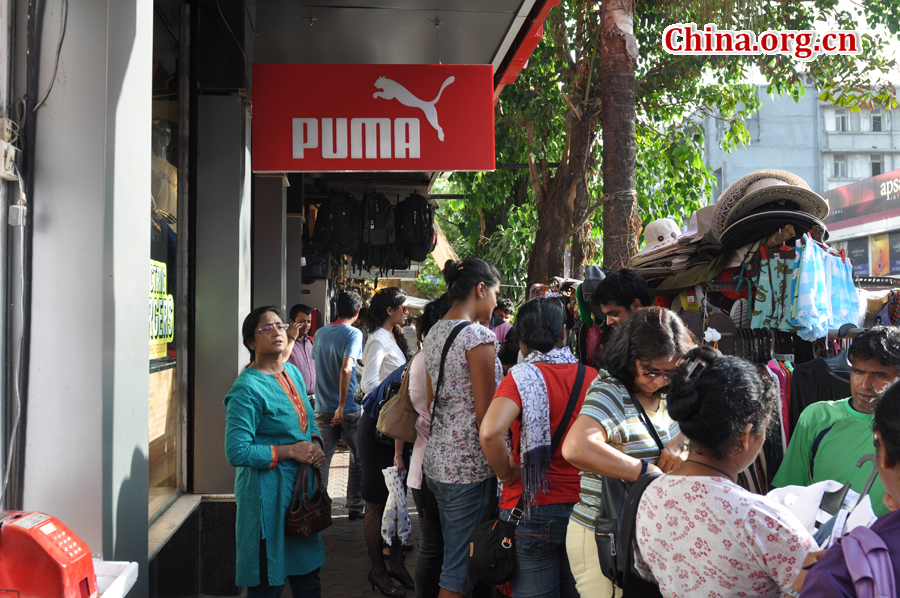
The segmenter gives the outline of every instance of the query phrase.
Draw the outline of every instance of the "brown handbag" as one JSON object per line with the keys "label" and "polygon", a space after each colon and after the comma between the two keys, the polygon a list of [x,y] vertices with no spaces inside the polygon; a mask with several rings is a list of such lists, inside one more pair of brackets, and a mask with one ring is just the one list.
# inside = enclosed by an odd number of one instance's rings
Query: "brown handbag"
{"label": "brown handbag", "polygon": [[406,367],[399,391],[388,399],[382,407],[376,425],[377,430],[388,437],[415,444],[417,437],[415,426],[418,414],[413,405],[409,394],[410,372],[410,366],[413,360],[410,360]]}
{"label": "brown handbag", "polygon": [[322,486],[321,474],[318,468],[314,468],[315,489],[311,497],[307,491],[309,480],[308,476],[310,468],[308,464],[302,464],[298,473],[293,498],[285,518],[285,533],[306,537],[310,537],[324,530],[332,525],[331,509],[332,499],[328,496],[327,489]]}

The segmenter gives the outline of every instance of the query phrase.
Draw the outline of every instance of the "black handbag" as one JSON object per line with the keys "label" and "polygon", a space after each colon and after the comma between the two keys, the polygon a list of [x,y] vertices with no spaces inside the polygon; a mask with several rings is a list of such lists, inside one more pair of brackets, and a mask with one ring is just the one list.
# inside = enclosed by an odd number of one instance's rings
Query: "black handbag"
{"label": "black handbag", "polygon": [[[516,570],[515,530],[524,513],[523,495],[512,512],[512,521],[503,521],[499,518],[477,526],[469,542],[468,572],[475,578],[494,585],[500,585],[511,580]],[[579,363],[575,382],[571,391],[566,410],[551,440],[551,459],[556,452],[570,421],[579,397],[585,376],[585,366]]]}
{"label": "black handbag", "polygon": [[[634,568],[634,556],[633,545],[635,521],[638,503],[644,490],[651,481],[660,475],[657,471],[643,474],[635,483],[606,476],[601,476],[601,504],[598,517],[595,523],[595,537],[601,569],[604,575],[625,592],[623,596],[649,597],[660,596],[658,586],[642,579]],[[638,399],[629,391],[630,396],[641,419],[662,453],[664,446],[656,430]]]}
{"label": "black handbag", "polygon": [[331,509],[332,499],[328,496],[327,489],[323,487],[319,468],[314,469],[315,488],[311,496],[307,491],[308,485],[309,464],[302,464],[298,473],[293,498],[285,517],[285,532],[289,534],[307,537],[317,534],[332,525]]}

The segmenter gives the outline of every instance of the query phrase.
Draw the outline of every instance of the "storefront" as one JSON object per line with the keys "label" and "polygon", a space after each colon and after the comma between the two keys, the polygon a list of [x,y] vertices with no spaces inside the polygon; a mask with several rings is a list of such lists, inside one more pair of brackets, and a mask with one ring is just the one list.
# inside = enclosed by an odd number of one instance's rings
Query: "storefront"
{"label": "storefront", "polygon": [[[359,197],[376,189],[395,203],[414,192],[425,195],[442,170],[492,167],[491,134],[458,152],[482,156],[479,164],[426,159],[430,150],[454,145],[454,117],[452,95],[465,87],[464,73],[446,73],[452,64],[483,71],[479,100],[489,111],[501,90],[519,74],[542,34],[542,23],[555,1],[454,2],[442,12],[425,2],[372,2],[370,7],[311,7],[232,0],[134,0],[96,4],[49,4],[30,16],[28,1],[0,2],[0,42],[4,49],[1,112],[21,129],[19,168],[27,194],[25,226],[8,226],[0,238],[6,248],[2,265],[9,308],[2,316],[3,387],[0,473],[10,478],[0,508],[44,511],[57,517],[88,543],[95,557],[139,562],[140,576],[131,596],[182,594],[226,595],[237,590],[230,583],[228,541],[233,542],[233,468],[225,461],[222,399],[248,358],[240,337],[240,322],[253,305],[318,302],[327,319],[329,293],[337,279],[304,275],[302,264],[315,262],[302,243],[317,206],[334,189],[344,188]],[[256,167],[254,64],[317,64],[329,77],[340,71],[322,65],[376,63],[386,65],[364,91],[377,113],[294,113],[291,118],[316,120],[321,149],[329,117],[344,131],[349,161],[357,152],[413,161],[417,127],[421,160],[406,167],[391,163],[334,167]],[[437,84],[420,92],[396,69],[414,64]],[[389,87],[372,87],[382,75],[413,93],[410,101],[392,101]],[[15,206],[21,197],[19,184],[4,181],[0,198]],[[313,152],[310,120],[300,137],[300,151]],[[445,84],[434,127],[428,106]],[[388,117],[393,137],[383,143],[377,128]],[[371,133],[366,122],[354,128],[352,118],[375,119]],[[25,96],[24,110],[16,111],[15,100]]]}
{"label": "storefront", "polygon": [[830,242],[834,247],[846,249],[847,254],[854,262],[854,276],[900,276],[900,170],[894,170],[866,180],[829,191],[822,195],[829,201],[830,213],[826,222],[830,235]]}

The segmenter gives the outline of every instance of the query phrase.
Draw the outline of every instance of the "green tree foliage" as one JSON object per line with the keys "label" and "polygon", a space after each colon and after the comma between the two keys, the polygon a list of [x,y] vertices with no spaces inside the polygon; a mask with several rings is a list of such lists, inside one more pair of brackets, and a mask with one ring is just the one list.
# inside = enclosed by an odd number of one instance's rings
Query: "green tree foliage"
{"label": "green tree foliage", "polygon": [[[884,25],[895,35],[900,27],[896,0],[870,0],[854,4],[851,12],[842,9],[836,0],[808,2],[760,2],[756,0],[681,2],[658,0],[636,0],[634,30],[641,52],[635,64],[636,150],[636,186],[638,213],[643,225],[665,215],[681,222],[709,198],[714,178],[702,159],[706,133],[698,123],[705,118],[720,121],[721,147],[728,151],[751,142],[744,121],[761,105],[754,85],[749,84],[749,74],[755,70],[765,75],[770,95],[789,95],[797,101],[805,93],[804,82],[812,81],[821,100],[857,109],[873,103],[896,107],[896,89],[885,78],[897,65],[884,57],[886,40],[864,32],[862,54],[857,56],[821,55],[807,64],[786,55],[732,56],[677,56],[666,53],[660,43],[664,27],[675,22],[715,23],[719,29],[786,30],[865,29],[861,21]],[[571,238],[576,268],[599,261],[599,246],[613,241],[603,229],[602,147],[617,140],[604,138],[600,125],[599,3],[576,0],[563,0],[545,22],[545,36],[516,82],[503,90],[495,112],[497,160],[498,165],[521,165],[529,169],[502,169],[489,173],[455,173],[450,181],[456,193],[466,194],[466,200],[449,202],[444,217],[457,224],[469,253],[493,260],[511,283],[525,285],[531,247],[542,226],[553,226],[552,235]],[[555,188],[558,162],[576,170],[573,184]],[[578,145],[587,145],[585,160],[572,166],[572,155],[580,151]],[[572,212],[564,224],[551,218],[560,208]],[[536,201],[536,195],[555,200],[565,195],[569,204]],[[562,275],[561,259],[554,260],[550,275]]]}

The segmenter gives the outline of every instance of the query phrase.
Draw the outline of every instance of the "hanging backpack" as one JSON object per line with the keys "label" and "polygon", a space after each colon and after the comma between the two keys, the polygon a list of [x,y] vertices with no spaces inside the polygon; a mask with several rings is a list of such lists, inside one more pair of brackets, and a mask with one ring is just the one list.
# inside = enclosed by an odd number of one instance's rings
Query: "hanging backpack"
{"label": "hanging backpack", "polygon": [[877,533],[866,527],[861,526],[855,528],[841,539],[846,566],[854,585],[858,598],[896,598],[897,596],[893,565],[889,549],[883,540]]}
{"label": "hanging backpack", "polygon": [[329,194],[327,202],[320,207],[317,218],[314,239],[322,242],[326,250],[336,254],[352,253],[358,249],[361,239],[361,224],[359,204],[355,197],[348,192],[340,191],[333,191]]}
{"label": "hanging backpack", "polygon": [[398,219],[401,223],[399,241],[403,248],[403,253],[412,261],[423,262],[436,245],[436,232],[434,224],[434,207],[423,196],[413,193],[397,205]]}
{"label": "hanging backpack", "polygon": [[371,247],[381,247],[394,243],[396,236],[394,208],[390,202],[383,194],[375,192],[363,195],[364,226],[362,236],[363,243]]}

